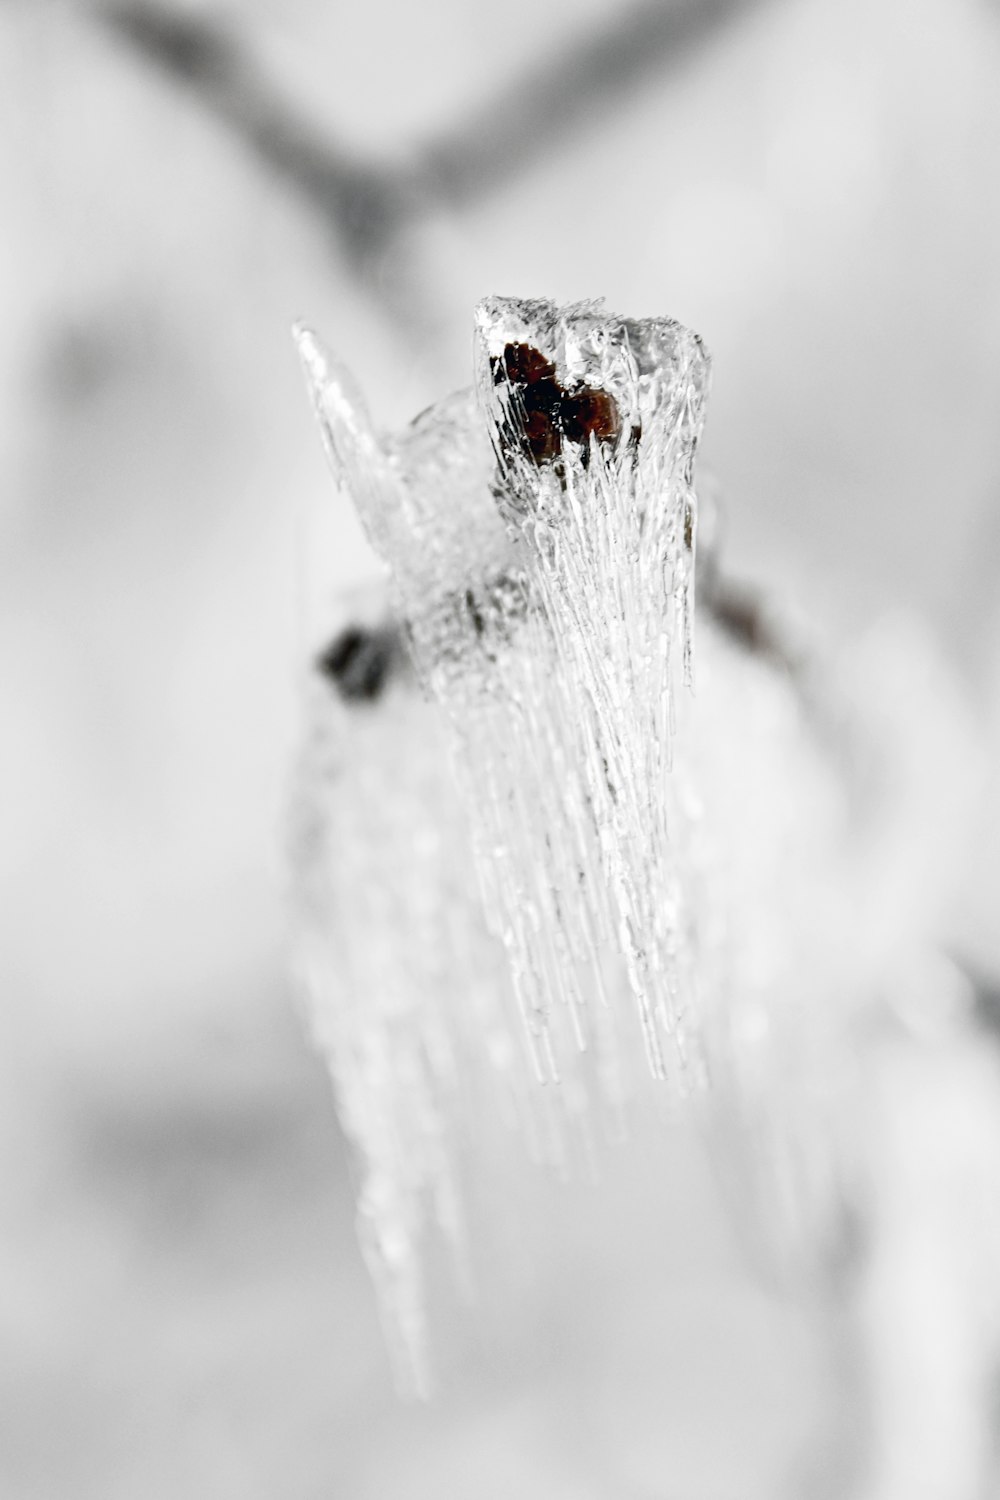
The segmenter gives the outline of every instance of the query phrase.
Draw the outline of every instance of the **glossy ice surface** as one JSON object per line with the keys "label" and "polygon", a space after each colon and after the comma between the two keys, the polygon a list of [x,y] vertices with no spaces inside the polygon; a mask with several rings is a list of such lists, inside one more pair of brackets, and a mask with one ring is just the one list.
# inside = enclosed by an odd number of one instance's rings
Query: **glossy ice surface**
{"label": "glossy ice surface", "polygon": [[929,691],[942,709],[953,689],[919,637],[873,637],[854,658],[786,648],[734,608],[715,562],[695,653],[696,450],[709,365],[699,339],[668,319],[628,322],[591,303],[565,308],[492,297],[476,309],[476,388],[429,409],[396,439],[378,439],[348,381],[307,331],[298,340],[336,479],[352,500],[389,573],[388,596],[336,631],[326,661],[359,654],[358,641],[399,637],[398,666],[361,698],[336,669],[310,685],[312,729],[300,778],[300,949],[317,1038],[334,1071],[342,1122],[358,1150],[360,1222],[403,1388],[427,1389],[427,1237],[435,1224],[452,1247],[460,1281],[483,1276],[481,1242],[495,1216],[516,1212],[531,1159],[561,1174],[608,1170],[609,1143],[655,1141],[686,1109],[708,1123],[724,1179],[735,1184],[744,1231],[781,1264],[822,1280],[833,1274],[866,1191],[849,1122],[864,1049],[858,1038],[897,993],[927,945],[926,923],[950,877],[949,834],[976,757],[951,710],[935,736],[917,736]]}

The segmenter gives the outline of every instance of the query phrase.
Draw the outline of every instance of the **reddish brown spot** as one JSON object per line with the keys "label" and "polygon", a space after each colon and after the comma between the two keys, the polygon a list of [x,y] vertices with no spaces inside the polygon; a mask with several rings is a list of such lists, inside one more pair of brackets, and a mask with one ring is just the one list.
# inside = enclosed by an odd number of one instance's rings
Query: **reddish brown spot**
{"label": "reddish brown spot", "polygon": [[517,390],[523,416],[522,427],[524,444],[536,463],[550,462],[560,456],[564,438],[575,443],[587,444],[592,433],[601,442],[614,441],[620,436],[622,424],[617,402],[609,392],[584,386],[568,391],[559,384],[554,363],[539,350],[528,344],[511,342],[506,345],[501,356],[492,360],[493,379],[498,383],[506,378]]}
{"label": "reddish brown spot", "polygon": [[528,448],[536,462],[548,461],[557,457],[561,450],[560,433],[551,416],[546,410],[536,409],[526,413],[523,431]]}
{"label": "reddish brown spot", "polygon": [[504,374],[512,382],[529,386],[544,380],[554,380],[556,371],[553,363],[538,349],[524,343],[507,343],[500,360],[495,362],[494,369],[498,378]]}
{"label": "reddish brown spot", "polygon": [[617,403],[610,393],[602,390],[583,387],[564,396],[560,409],[560,417],[563,433],[568,440],[578,443],[586,443],[592,434],[601,441],[614,441],[621,433],[621,420]]}
{"label": "reddish brown spot", "polygon": [[536,412],[543,413],[553,421],[557,418],[563,394],[562,389],[555,379],[541,379],[522,389],[520,395],[524,410],[529,413]]}

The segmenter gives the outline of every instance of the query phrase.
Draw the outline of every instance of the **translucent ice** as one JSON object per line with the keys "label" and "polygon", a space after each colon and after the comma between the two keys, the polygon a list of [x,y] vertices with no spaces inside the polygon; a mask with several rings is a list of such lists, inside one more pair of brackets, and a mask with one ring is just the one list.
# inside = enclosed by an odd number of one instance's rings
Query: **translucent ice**
{"label": "translucent ice", "polygon": [[566,1066],[556,1035],[569,1031],[571,1051],[592,1043],[596,1025],[586,1017],[622,969],[635,1001],[650,1065],[661,1076],[670,1063],[683,1084],[692,1049],[685,904],[669,824],[683,815],[667,792],[676,698],[691,669],[694,554],[697,520],[692,474],[709,364],[698,339],[670,320],[622,321],[589,304],[560,312],[550,304],[493,300],[478,308],[477,396],[460,395],[427,413],[399,440],[379,448],[308,335],[301,341],[331,449],[378,550],[390,566],[395,599],[421,681],[450,718],[457,769],[475,820],[486,920],[505,946],[538,1077],[556,1080]]}
{"label": "translucent ice", "polygon": [[852,1190],[837,1115],[851,1095],[858,1013],[891,989],[900,953],[926,944],[932,874],[946,862],[935,809],[954,785],[962,751],[940,745],[932,773],[908,788],[912,747],[928,748],[922,688],[892,708],[919,646],[816,667],[711,568],[699,617],[696,685],[693,642],[699,512],[693,474],[710,368],[699,339],[672,321],[616,319],[596,307],[489,299],[477,308],[475,388],[442,401],[395,438],[377,437],[344,375],[304,329],[298,340],[336,479],[355,504],[387,572],[385,593],[347,605],[309,683],[310,736],[302,763],[296,854],[301,962],[317,1036],[336,1078],[341,1117],[359,1155],[359,1219],[403,1384],[426,1389],[426,1268],[429,1231],[439,1225],[466,1275],[470,1201],[517,1155],[569,1167],[610,1137],[637,1131],[710,1081],[722,1172],[782,1258],[834,1256]]}

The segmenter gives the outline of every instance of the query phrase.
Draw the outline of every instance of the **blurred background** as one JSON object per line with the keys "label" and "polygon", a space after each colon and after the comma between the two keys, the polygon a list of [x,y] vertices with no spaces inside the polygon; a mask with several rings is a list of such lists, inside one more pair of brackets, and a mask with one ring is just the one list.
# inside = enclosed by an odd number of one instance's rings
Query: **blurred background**
{"label": "blurred background", "polygon": [[[614,1214],[595,1225],[580,1198],[569,1273],[501,1358],[454,1340],[441,1395],[430,1410],[401,1407],[393,1395],[372,1296],[354,1240],[349,1165],[323,1067],[305,1044],[286,971],[282,829],[297,731],[307,517],[323,507],[333,516],[325,575],[346,586],[374,571],[355,523],[331,491],[288,331],[303,316],[355,372],[379,424],[401,422],[469,376],[472,304],[485,293],[605,298],[624,314],[672,314],[700,332],[716,359],[705,454],[727,491],[729,566],[804,606],[840,639],[887,609],[909,609],[943,645],[1000,765],[1000,7],[992,0],[366,0],[230,0],[108,5],[7,0],[0,10],[0,456],[2,911],[1,1491],[5,1497],[160,1497],[685,1496],[687,1500],[824,1492],[803,1455],[816,1450],[833,1360],[826,1335],[742,1271],[695,1146],[677,1132],[667,1201],[653,1202],[643,1243],[614,1246]],[[953,947],[981,970],[1000,974],[1000,791],[995,778],[955,910]],[[635,1285],[663,1292],[655,1340]],[[592,1362],[586,1397],[560,1372]]]}

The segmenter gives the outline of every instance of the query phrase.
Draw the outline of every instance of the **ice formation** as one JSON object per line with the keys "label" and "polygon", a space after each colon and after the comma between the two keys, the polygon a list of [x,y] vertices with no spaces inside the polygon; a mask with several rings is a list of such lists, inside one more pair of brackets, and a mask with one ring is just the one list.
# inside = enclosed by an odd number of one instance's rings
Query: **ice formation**
{"label": "ice formation", "polygon": [[[700,544],[694,469],[710,366],[700,339],[667,318],[630,322],[600,308],[491,298],[477,308],[475,387],[439,403],[395,438],[377,437],[351,384],[307,330],[297,337],[332,466],[386,567],[386,587],[347,602],[309,684],[310,728],[299,784],[296,850],[300,958],[315,1032],[334,1073],[342,1119],[359,1155],[359,1220],[402,1385],[427,1389],[424,1247],[433,1224],[443,1230],[461,1278],[469,1276],[468,1210],[479,1183],[519,1153],[564,1171],[709,1090],[724,1170],[752,1201],[748,1217],[784,1258],[834,1256],[861,1172],[841,1124],[866,1004],[898,987],[900,955],[921,951],[944,872],[948,797],[961,750],[927,744],[926,693],[948,695],[937,678],[906,691],[905,664],[926,659],[910,640],[816,668],[724,583]],[[697,668],[694,650],[696,572],[699,589]]]}

